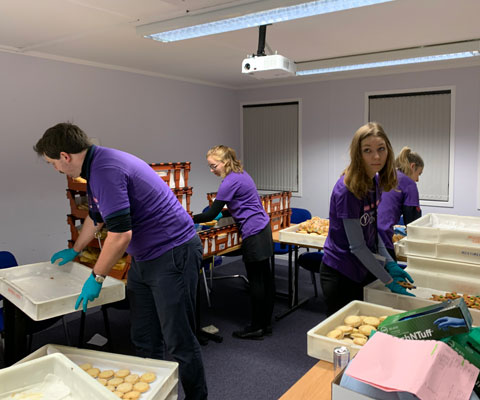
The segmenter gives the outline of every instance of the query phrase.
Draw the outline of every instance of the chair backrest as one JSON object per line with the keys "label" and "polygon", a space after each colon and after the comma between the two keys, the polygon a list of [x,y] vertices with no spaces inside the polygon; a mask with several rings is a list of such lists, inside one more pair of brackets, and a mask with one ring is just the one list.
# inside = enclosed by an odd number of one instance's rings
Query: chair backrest
{"label": "chair backrest", "polygon": [[[3,268],[7,268],[17,266],[18,264],[13,254],[7,251],[0,251],[0,269]],[[3,313],[2,307],[0,307],[0,332],[3,332],[4,328]],[[3,296],[0,296],[0,300],[3,299]]]}
{"label": "chair backrest", "polygon": [[7,268],[11,267],[18,266],[18,264],[13,254],[7,251],[0,251],[0,269],[3,268]]}
{"label": "chair backrest", "polygon": [[312,218],[311,212],[306,209],[300,208],[291,208],[292,212],[291,219],[291,223],[296,224],[300,223]]}

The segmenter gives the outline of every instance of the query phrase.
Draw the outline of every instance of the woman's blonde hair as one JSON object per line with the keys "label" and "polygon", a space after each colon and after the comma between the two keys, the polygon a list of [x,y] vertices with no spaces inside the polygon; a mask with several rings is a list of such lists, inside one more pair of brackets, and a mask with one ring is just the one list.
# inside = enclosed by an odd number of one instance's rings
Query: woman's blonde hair
{"label": "woman's blonde hair", "polygon": [[235,150],[227,146],[223,145],[215,146],[208,150],[206,157],[212,157],[220,162],[224,163],[224,171],[222,177],[227,176],[231,171],[239,173],[243,172],[243,166],[240,160],[237,159]]}
{"label": "woman's blonde hair", "polygon": [[424,168],[424,162],[418,153],[412,151],[409,147],[406,146],[402,148],[395,161],[396,167],[398,169],[406,175],[410,177],[412,176],[412,172],[411,164],[414,164],[414,171],[418,168]]}
{"label": "woman's blonde hair", "polygon": [[388,152],[387,159],[384,166],[379,172],[379,185],[382,191],[389,191],[397,186],[397,181],[394,161],[394,153],[390,142],[383,128],[379,123],[373,122],[369,122],[358,129],[354,135],[350,147],[350,156],[351,160],[349,165],[344,172],[345,177],[344,182],[347,188],[359,199],[364,198],[373,187],[372,180],[367,174],[363,159],[361,146],[362,141],[370,137],[379,137],[385,141]]}

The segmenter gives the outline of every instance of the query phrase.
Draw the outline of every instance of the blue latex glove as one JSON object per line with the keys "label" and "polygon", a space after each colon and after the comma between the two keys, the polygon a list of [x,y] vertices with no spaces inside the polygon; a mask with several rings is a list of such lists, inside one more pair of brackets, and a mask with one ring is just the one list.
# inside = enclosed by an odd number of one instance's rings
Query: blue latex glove
{"label": "blue latex glove", "polygon": [[395,281],[399,280],[403,281],[407,281],[407,279],[410,283],[414,283],[414,281],[411,277],[405,270],[400,267],[399,267],[397,263],[393,261],[391,261],[386,264],[385,268]]}
{"label": "blue latex glove", "polygon": [[406,228],[405,226],[395,226],[394,228],[394,232],[395,234],[399,234],[407,237]]}
{"label": "blue latex glove", "polygon": [[446,317],[441,317],[434,321],[434,324],[437,324],[438,328],[443,329],[441,330],[446,330],[451,327],[453,328],[462,327],[466,326],[465,320],[460,318]]}
{"label": "blue latex glove", "polygon": [[221,211],[220,213],[213,219],[217,221],[223,217],[223,215]]}
{"label": "blue latex glove", "polygon": [[78,256],[80,253],[76,251],[72,248],[68,248],[55,253],[51,258],[51,263],[54,264],[56,260],[61,259],[63,260],[58,264],[61,266],[69,262],[74,260],[74,258]]}
{"label": "blue latex glove", "polygon": [[87,305],[88,301],[92,301],[98,297],[100,293],[102,287],[101,283],[96,282],[94,276],[91,274],[84,284],[81,293],[77,299],[75,306],[75,309],[78,309],[83,300],[83,311],[86,312],[87,310]]}
{"label": "blue latex glove", "polygon": [[409,296],[416,297],[413,293],[408,292],[406,288],[405,288],[400,285],[394,280],[391,283],[384,285],[391,290],[391,292],[395,293]]}

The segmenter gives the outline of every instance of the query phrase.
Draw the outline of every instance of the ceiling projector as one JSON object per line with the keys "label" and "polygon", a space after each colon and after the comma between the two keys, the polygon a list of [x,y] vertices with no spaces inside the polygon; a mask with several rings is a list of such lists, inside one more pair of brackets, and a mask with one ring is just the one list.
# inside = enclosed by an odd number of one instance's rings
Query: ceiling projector
{"label": "ceiling projector", "polygon": [[283,56],[277,54],[273,55],[252,56],[243,60],[242,65],[242,73],[251,75],[258,79],[267,79],[280,78],[294,76],[296,71],[296,66],[294,62]]}

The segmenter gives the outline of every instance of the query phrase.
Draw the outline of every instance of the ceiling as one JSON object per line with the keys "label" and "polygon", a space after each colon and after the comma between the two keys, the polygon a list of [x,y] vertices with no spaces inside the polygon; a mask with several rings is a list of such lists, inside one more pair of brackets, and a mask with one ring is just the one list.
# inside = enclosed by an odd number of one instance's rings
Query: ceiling
{"label": "ceiling", "polygon": [[[49,58],[184,80],[229,88],[246,88],[349,76],[350,72],[311,77],[293,77],[270,80],[259,80],[241,73],[241,63],[246,56],[256,52],[258,43],[258,27],[172,43],[162,43],[144,38],[136,33],[137,26],[178,17],[188,14],[193,15],[207,10],[249,4],[254,0],[16,0],[0,0],[0,51],[4,51]],[[392,2],[322,15],[267,26],[266,42],[272,50],[298,63],[314,60],[475,39],[480,39],[480,0],[397,0]],[[480,65],[480,56],[470,59],[442,62],[436,65],[429,63],[428,68],[438,68],[468,65]],[[417,65],[356,72],[355,74],[372,74],[397,72],[425,68]]]}

